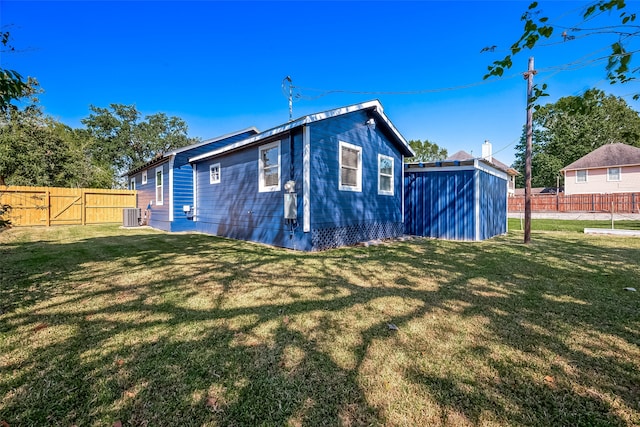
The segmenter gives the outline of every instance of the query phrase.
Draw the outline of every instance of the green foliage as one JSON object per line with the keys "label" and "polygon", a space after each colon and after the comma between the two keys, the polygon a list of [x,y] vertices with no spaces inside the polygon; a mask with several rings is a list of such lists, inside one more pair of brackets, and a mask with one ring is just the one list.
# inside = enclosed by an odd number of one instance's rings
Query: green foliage
{"label": "green foliage", "polygon": [[444,160],[448,155],[447,150],[438,146],[438,145],[427,140],[422,141],[420,140],[410,140],[409,144],[416,154],[414,157],[409,158],[405,158],[405,162],[427,162],[440,160]]}
{"label": "green foliage", "polygon": [[[584,22],[590,21],[589,28],[583,28],[578,25],[566,30],[562,33],[565,43],[576,38],[572,33],[579,33],[581,37],[587,37],[593,35],[610,35],[612,39],[610,47],[611,49],[606,67],[607,77],[611,84],[628,82],[634,79],[634,75],[639,72],[640,68],[631,68],[630,63],[635,50],[628,50],[625,46],[633,40],[639,34],[637,25],[633,25],[636,19],[636,14],[624,11],[627,5],[625,0],[599,0],[586,7],[581,15]],[[525,13],[520,17],[524,24],[522,36],[510,47],[510,53],[503,58],[495,61],[489,66],[485,79],[494,76],[501,77],[505,71],[513,66],[513,56],[525,49],[533,49],[541,40],[548,39],[554,34],[555,27],[548,23],[548,17],[541,15],[541,11],[537,2],[532,2]],[[598,27],[592,23],[598,16],[620,10],[620,24],[611,26]],[[542,88],[538,94],[539,98],[546,88]],[[638,94],[633,98],[638,99]],[[489,51],[486,47],[483,51]]]}
{"label": "green foliage", "polygon": [[[24,79],[21,74],[14,70],[5,69],[0,66],[0,112],[4,112],[10,106],[12,101],[17,100],[28,95],[30,88],[29,81]],[[15,49],[9,44],[10,37],[10,33],[5,31],[0,34],[0,41],[3,53],[5,50],[12,51]]]}
{"label": "green foliage", "polygon": [[[539,107],[533,114],[532,175],[532,187],[555,186],[561,169],[599,147],[606,144],[620,142],[640,148],[640,115],[635,111],[621,98],[606,94],[599,89],[590,89],[580,96],[561,97],[557,102]],[[516,151],[516,160],[513,167],[521,173],[517,178],[517,186],[523,186],[526,141],[524,131]]]}
{"label": "green foliage", "polygon": [[187,125],[183,120],[177,117],[169,117],[163,113],[158,113],[141,118],[141,114],[134,105],[111,104],[109,108],[90,106],[91,114],[81,122],[86,125],[88,134],[94,141],[90,148],[90,152],[94,159],[105,168],[111,168],[114,185],[119,181],[119,177],[127,171],[143,165],[154,157],[170,150],[192,144],[199,140],[187,137]]}

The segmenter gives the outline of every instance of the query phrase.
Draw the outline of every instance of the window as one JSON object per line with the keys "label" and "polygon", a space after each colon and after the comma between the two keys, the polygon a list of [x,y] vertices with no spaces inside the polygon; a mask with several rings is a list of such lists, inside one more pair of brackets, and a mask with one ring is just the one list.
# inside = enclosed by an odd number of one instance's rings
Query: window
{"label": "window", "polygon": [[210,166],[210,184],[216,184],[220,183],[220,163],[217,163]]}
{"label": "window", "polygon": [[383,195],[394,195],[394,158],[380,154],[378,156],[378,194]]}
{"label": "window", "polygon": [[135,178],[133,178],[130,180],[130,184],[129,189],[131,190],[135,190],[136,188],[136,183]]}
{"label": "window", "polygon": [[339,190],[346,191],[353,191],[360,192],[361,190],[362,174],[362,147],[355,146],[341,141],[339,147]]}
{"label": "window", "polygon": [[265,192],[280,191],[280,141],[259,147],[259,192]]}
{"label": "window", "polygon": [[608,168],[607,175],[607,181],[620,181],[621,179],[621,171],[620,167],[616,167],[612,168]]}
{"label": "window", "polygon": [[586,183],[587,181],[587,170],[577,170],[576,173],[576,183]]}
{"label": "window", "polygon": [[163,174],[162,167],[156,169],[156,181],[155,185],[156,191],[156,205],[162,205],[163,203]]}
{"label": "window", "polygon": [[146,170],[142,172],[142,185],[148,184],[147,183],[147,172]]}

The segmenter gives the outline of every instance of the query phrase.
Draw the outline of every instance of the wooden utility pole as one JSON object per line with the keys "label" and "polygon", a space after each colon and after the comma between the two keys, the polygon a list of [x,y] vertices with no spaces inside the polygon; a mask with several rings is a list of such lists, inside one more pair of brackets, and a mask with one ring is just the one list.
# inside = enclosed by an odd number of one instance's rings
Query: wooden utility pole
{"label": "wooden utility pole", "polygon": [[531,170],[532,148],[532,142],[533,132],[532,128],[533,108],[532,102],[533,100],[533,78],[536,73],[534,69],[534,58],[530,56],[528,63],[528,71],[524,73],[524,77],[527,81],[527,105],[526,128],[525,172],[525,207],[524,244],[530,243],[531,233]]}

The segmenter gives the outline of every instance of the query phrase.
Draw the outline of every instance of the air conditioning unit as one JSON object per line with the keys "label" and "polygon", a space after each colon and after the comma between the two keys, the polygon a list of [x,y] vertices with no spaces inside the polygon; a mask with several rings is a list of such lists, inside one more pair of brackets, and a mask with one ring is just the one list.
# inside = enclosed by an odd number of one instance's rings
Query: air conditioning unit
{"label": "air conditioning unit", "polygon": [[141,213],[141,209],[137,208],[125,208],[123,211],[123,227],[137,227],[140,225]]}

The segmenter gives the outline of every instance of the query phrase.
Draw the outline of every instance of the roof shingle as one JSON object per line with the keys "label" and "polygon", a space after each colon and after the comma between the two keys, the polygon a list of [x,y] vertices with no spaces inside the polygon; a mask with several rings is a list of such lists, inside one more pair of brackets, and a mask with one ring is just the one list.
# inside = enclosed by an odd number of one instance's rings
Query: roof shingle
{"label": "roof shingle", "polygon": [[633,165],[640,164],[640,148],[621,143],[614,143],[601,146],[590,153],[584,156],[562,169],[562,171],[615,166]]}

